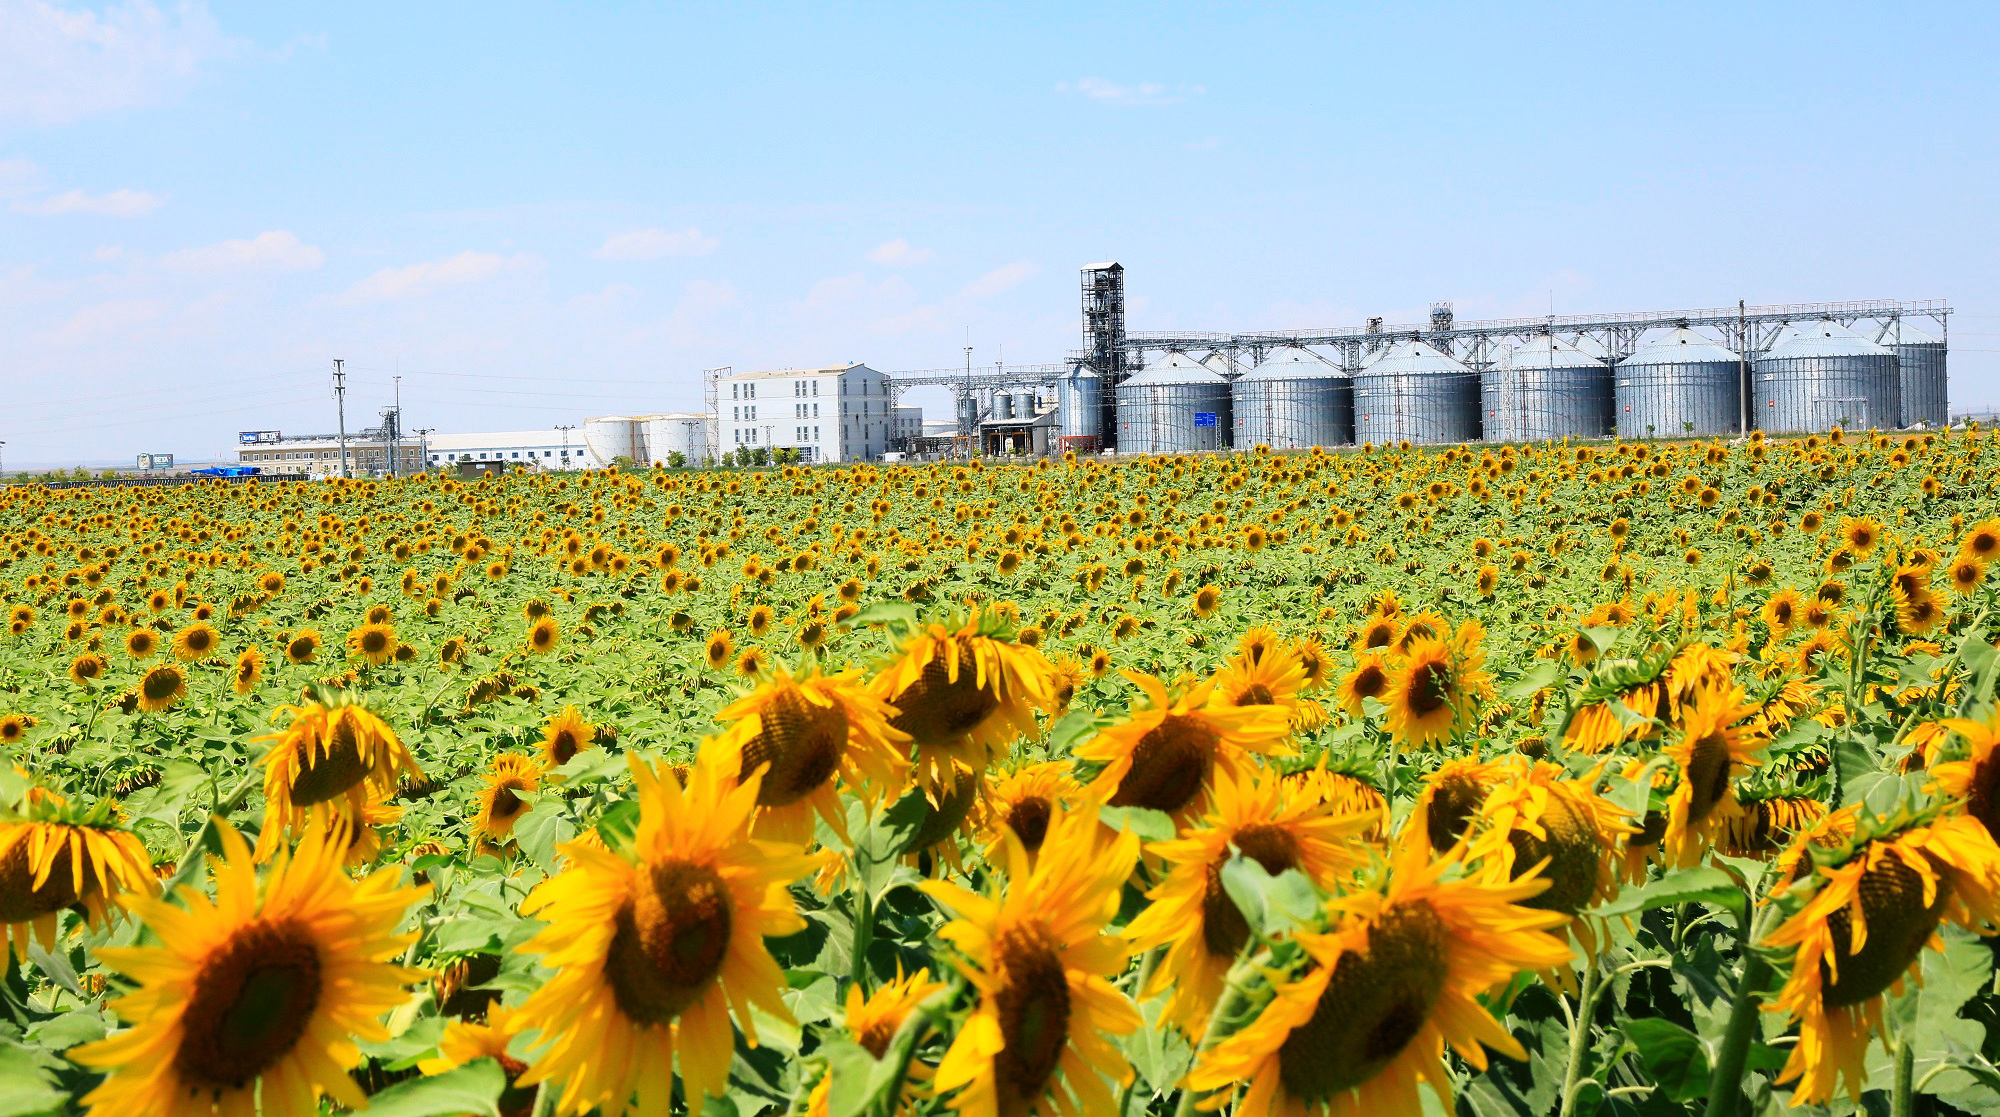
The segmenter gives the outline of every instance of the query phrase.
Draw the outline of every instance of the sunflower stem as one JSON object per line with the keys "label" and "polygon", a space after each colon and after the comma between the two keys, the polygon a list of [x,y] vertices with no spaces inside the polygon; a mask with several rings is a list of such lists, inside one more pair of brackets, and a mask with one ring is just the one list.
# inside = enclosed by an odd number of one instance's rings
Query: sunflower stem
{"label": "sunflower stem", "polygon": [[1914,1066],[1914,1050],[1906,1030],[1898,1036],[1895,1053],[1895,1065],[1891,1106],[1891,1117],[1912,1117],[1916,1092],[1913,1088]]}
{"label": "sunflower stem", "polygon": [[1594,950],[1588,959],[1579,994],[1577,1011],[1571,1022],[1571,1032],[1565,1080],[1558,1117],[1567,1117],[1572,1112],[1579,1089],[1598,992],[1599,980],[1598,956]]}
{"label": "sunflower stem", "polygon": [[1757,947],[1776,908],[1768,907],[1757,918],[1753,928],[1749,909],[1754,900],[1746,896],[1745,909],[1739,921],[1744,959],[1724,1035],[1716,1053],[1709,1084],[1706,1117],[1728,1117],[1736,1111],[1742,1094],[1743,1072],[1750,1044],[1756,1032],[1763,986],[1767,984],[1772,972],[1771,966]]}
{"label": "sunflower stem", "polygon": [[[1242,1011],[1248,1000],[1247,980],[1256,969],[1247,958],[1235,964],[1225,980],[1225,990],[1210,1015],[1201,1040],[1190,1061],[1190,1071],[1199,1065],[1202,1056],[1231,1033],[1229,1026]],[[1197,1102],[1197,1091],[1183,1084],[1174,1117],[1193,1117]]]}

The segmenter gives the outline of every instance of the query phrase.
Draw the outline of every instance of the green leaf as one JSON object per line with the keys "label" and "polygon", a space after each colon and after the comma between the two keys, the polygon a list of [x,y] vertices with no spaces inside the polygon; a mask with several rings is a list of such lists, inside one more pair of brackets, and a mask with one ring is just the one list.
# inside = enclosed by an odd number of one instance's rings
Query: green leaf
{"label": "green leaf", "polygon": [[597,830],[610,849],[622,853],[630,848],[640,821],[640,807],[637,799],[628,799],[614,803],[601,813],[596,824]]}
{"label": "green leaf", "polygon": [[1252,929],[1267,938],[1310,924],[1320,909],[1322,897],[1308,877],[1294,867],[1273,876],[1259,862],[1236,852],[1224,866],[1220,875],[1225,891],[1240,910]]}
{"label": "green leaf", "polygon": [[1706,1091],[1710,1074],[1708,1058],[1699,1038],[1685,1028],[1666,1020],[1655,1018],[1639,1018],[1625,1021],[1621,1026],[1648,1073],[1674,1100],[1684,1102],[1700,1097]]}
{"label": "green leaf", "polygon": [[1704,866],[1670,873],[1640,888],[1623,890],[1616,898],[1592,910],[1590,914],[1603,917],[1693,902],[1726,906],[1734,910],[1739,909],[1746,898],[1736,881],[1719,869]]}
{"label": "green leaf", "polygon": [[848,622],[855,629],[879,625],[890,629],[906,632],[913,630],[918,626],[918,613],[914,604],[898,600],[885,600],[872,603],[860,609]]}
{"label": "green leaf", "polygon": [[1105,807],[1100,810],[1099,817],[1103,824],[1119,830],[1129,829],[1145,842],[1171,840],[1175,834],[1175,827],[1171,817],[1166,812],[1142,807]]}
{"label": "green leaf", "polygon": [[482,1058],[440,1075],[409,1080],[392,1086],[371,1098],[364,1112],[370,1117],[450,1117],[461,1114],[475,1114],[481,1117],[498,1117],[498,1099],[506,1084],[505,1074],[495,1059]]}
{"label": "green leaf", "polygon": [[1543,660],[1531,667],[1504,689],[1503,695],[1511,701],[1525,701],[1536,693],[1559,682],[1567,673],[1563,664],[1553,660]]}
{"label": "green leaf", "polygon": [[10,1041],[0,1041],[0,1117],[39,1117],[67,1112],[67,1094],[55,1084],[49,1066],[56,1060],[46,1052],[27,1048]]}

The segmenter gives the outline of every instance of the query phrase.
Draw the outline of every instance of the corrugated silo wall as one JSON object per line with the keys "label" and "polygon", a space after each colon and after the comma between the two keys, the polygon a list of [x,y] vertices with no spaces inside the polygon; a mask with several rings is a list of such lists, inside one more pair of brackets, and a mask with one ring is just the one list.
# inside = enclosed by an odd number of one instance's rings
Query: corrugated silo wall
{"label": "corrugated silo wall", "polygon": [[1608,365],[1580,366],[1493,368],[1481,372],[1481,420],[1484,440],[1496,442],[1533,442],[1575,437],[1596,438],[1611,433],[1613,425],[1613,375]]}
{"label": "corrugated silo wall", "polygon": [[1732,433],[1738,429],[1741,406],[1739,398],[1740,365],[1736,362],[1710,361],[1619,365],[1615,374],[1616,432],[1620,438],[1675,437]]}
{"label": "corrugated silo wall", "polygon": [[1753,364],[1752,423],[1772,433],[1821,432],[1837,426],[1850,430],[1893,429],[1901,424],[1900,367],[1894,354],[1865,354],[1761,358]]}
{"label": "corrugated silo wall", "polygon": [[[1231,424],[1230,402],[1227,384],[1149,384],[1121,386],[1117,392],[1119,453],[1171,454],[1225,449]],[[1212,422],[1200,420],[1202,416],[1212,417]]]}
{"label": "corrugated silo wall", "polygon": [[1943,427],[1949,424],[1948,378],[1946,368],[1946,346],[1941,343],[1917,343],[1890,346],[1900,360],[1901,424],[1906,427],[1921,423],[1934,427]]}
{"label": "corrugated silo wall", "polygon": [[1345,377],[1320,377],[1289,379],[1265,379],[1245,376],[1231,386],[1231,405],[1235,422],[1234,445],[1241,449],[1262,444],[1277,449],[1297,449],[1353,443],[1353,383]]}
{"label": "corrugated silo wall", "polygon": [[1355,417],[1354,437],[1357,442],[1392,443],[1407,439],[1413,443],[1446,443],[1477,440],[1480,436],[1479,379],[1477,373],[1370,374],[1365,369],[1354,377],[1353,402]]}

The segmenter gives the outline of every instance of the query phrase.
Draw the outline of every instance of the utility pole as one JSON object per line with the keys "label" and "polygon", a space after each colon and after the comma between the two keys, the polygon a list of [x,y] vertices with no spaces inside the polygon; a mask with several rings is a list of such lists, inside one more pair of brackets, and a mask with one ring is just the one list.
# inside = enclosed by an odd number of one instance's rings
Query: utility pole
{"label": "utility pole", "polygon": [[1739,433],[1747,436],[1749,432],[1748,415],[1749,411],[1750,377],[1748,366],[1749,337],[1747,331],[1747,314],[1745,300],[1739,298]]}
{"label": "utility pole", "polygon": [[394,392],[395,420],[391,428],[391,440],[389,456],[390,462],[390,477],[400,476],[399,461],[401,420],[400,397],[400,375],[394,375]]}
{"label": "utility pole", "polygon": [[568,432],[576,428],[574,424],[566,425],[558,424],[555,428],[563,433],[563,440],[562,455],[560,460],[561,468],[567,470],[569,466],[568,441]]}
{"label": "utility pole", "polygon": [[344,418],[344,360],[334,359],[334,387],[337,403],[341,475],[345,479],[351,476],[349,465]]}
{"label": "utility pole", "polygon": [[421,428],[417,430],[420,440],[420,461],[423,471],[428,471],[429,467],[428,446],[428,435],[433,432],[435,428]]}

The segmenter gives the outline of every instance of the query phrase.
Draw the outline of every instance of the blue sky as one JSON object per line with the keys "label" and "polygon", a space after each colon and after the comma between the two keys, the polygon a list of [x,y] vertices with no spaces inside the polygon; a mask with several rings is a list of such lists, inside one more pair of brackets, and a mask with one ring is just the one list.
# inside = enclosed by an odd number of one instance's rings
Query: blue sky
{"label": "blue sky", "polygon": [[2000,404],[2000,245],[1994,206],[2000,8],[1937,3],[1911,18],[1877,5],[1089,5],[491,5],[62,4],[0,0],[0,437],[8,466],[126,459],[139,450],[214,457],[243,429],[331,430],[330,360],[348,360],[351,422],[385,404],[398,369],[410,424],[454,431],[537,428],[596,414],[699,407],[699,369],[863,361],[887,370],[957,365],[969,331],[978,363],[1056,360],[1077,345],[1076,267],[1106,257],[1127,264],[1133,329],[1295,328],[1418,319],[1431,299],[1453,299],[1460,318],[1851,299],[1950,299],[1954,407]]}

